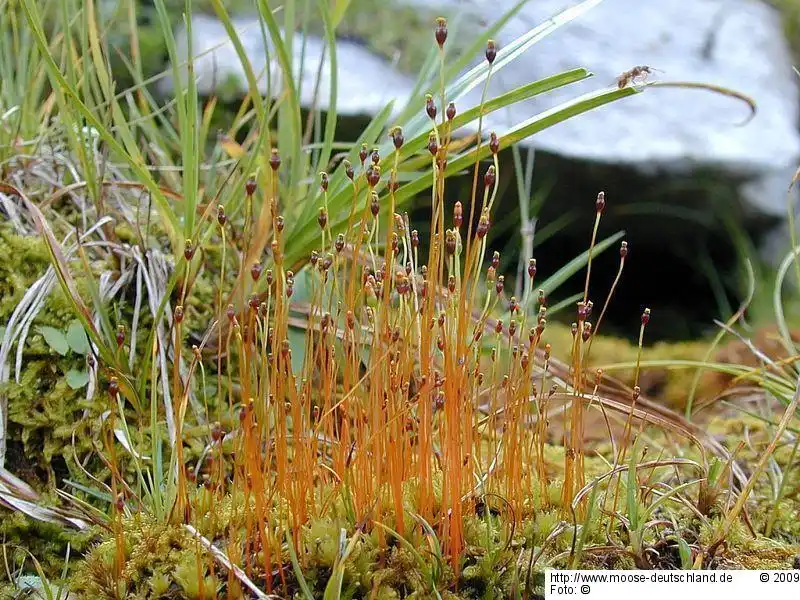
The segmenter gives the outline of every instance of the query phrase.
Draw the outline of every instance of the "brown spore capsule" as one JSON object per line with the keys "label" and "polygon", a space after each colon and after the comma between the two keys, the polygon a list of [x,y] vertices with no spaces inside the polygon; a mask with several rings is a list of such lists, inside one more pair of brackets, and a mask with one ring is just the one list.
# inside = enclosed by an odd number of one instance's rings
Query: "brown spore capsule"
{"label": "brown spore capsule", "polygon": [[324,193],[328,190],[329,184],[329,177],[327,173],[325,172],[321,172],[320,175],[320,186]]}
{"label": "brown spore capsule", "polygon": [[260,262],[254,262],[251,267],[250,271],[251,277],[253,281],[257,281],[260,277],[263,270],[263,267]]}
{"label": "brown spore capsule", "polygon": [[446,112],[446,116],[448,120],[449,121],[451,121],[455,118],[456,114],[456,107],[454,103],[455,102],[451,102],[447,105]]}
{"label": "brown spore capsule", "polygon": [[184,245],[184,257],[186,261],[191,261],[195,253],[195,248],[191,239],[186,239]]}
{"label": "brown spore capsule", "polygon": [[487,62],[491,65],[494,61],[496,57],[497,53],[497,49],[495,41],[491,39],[487,41],[487,46],[485,51],[485,55]]}
{"label": "brown spore capsule", "polygon": [[427,114],[430,119],[435,120],[437,113],[437,108],[433,99],[432,95],[428,94],[425,98],[425,109]]}
{"label": "brown spore capsule", "polygon": [[249,177],[245,185],[246,196],[252,197],[256,190],[257,185],[254,177]]}
{"label": "brown spore capsule", "polygon": [[577,317],[579,322],[585,321],[587,314],[587,310],[585,302],[577,302]]}
{"label": "brown spore capsule", "polygon": [[536,330],[538,335],[541,336],[541,335],[546,327],[547,322],[546,319],[542,318],[543,319],[539,319],[537,325]]}
{"label": "brown spore capsule", "polygon": [[500,144],[497,134],[495,132],[491,132],[490,135],[489,148],[493,155],[495,155],[498,153]]}
{"label": "brown spore capsule", "polygon": [[601,213],[604,211],[606,204],[604,191],[600,191],[597,196],[596,203],[596,212]]}
{"label": "brown spore capsule", "polygon": [[277,149],[272,147],[269,163],[273,171],[276,172],[279,168],[281,164],[281,160]]}
{"label": "brown spore capsule", "polygon": [[487,274],[486,278],[488,284],[493,284],[496,280],[496,270],[493,266],[489,266],[487,270]]}
{"label": "brown spore capsule", "polygon": [[321,229],[325,230],[327,225],[328,219],[328,214],[327,210],[323,207],[319,209],[318,219],[318,223]]}
{"label": "brown spore capsule", "polygon": [[445,232],[445,249],[448,255],[453,255],[456,250],[456,237],[451,229]]}
{"label": "brown spore capsule", "polygon": [[395,127],[390,134],[393,144],[396,149],[400,149],[404,143],[404,136],[401,127]]}
{"label": "brown spore capsule", "polygon": [[380,206],[378,194],[374,192],[371,195],[370,209],[372,216],[376,218],[380,211]]}
{"label": "brown spore capsule", "polygon": [[480,218],[478,225],[476,229],[476,234],[479,239],[484,238],[488,232],[490,226],[490,222],[487,211],[483,213]]}
{"label": "brown spore capsule", "polygon": [[359,158],[361,163],[364,164],[368,155],[368,150],[367,145],[365,142],[364,145],[363,143],[359,152]]}
{"label": "brown spore capsule", "polygon": [[440,48],[443,48],[448,36],[447,21],[444,17],[438,17],[436,20],[435,39]]}
{"label": "brown spore capsule", "polygon": [[487,188],[492,188],[496,181],[496,171],[494,165],[490,165],[487,171],[484,176],[484,186]]}
{"label": "brown spore capsule", "polygon": [[366,172],[366,176],[369,186],[374,188],[378,183],[380,179],[381,172],[379,167],[375,165],[370,165]]}
{"label": "brown spore capsule", "polygon": [[439,148],[435,133],[431,131],[429,138],[427,147],[429,151],[432,156],[436,156],[438,152]]}

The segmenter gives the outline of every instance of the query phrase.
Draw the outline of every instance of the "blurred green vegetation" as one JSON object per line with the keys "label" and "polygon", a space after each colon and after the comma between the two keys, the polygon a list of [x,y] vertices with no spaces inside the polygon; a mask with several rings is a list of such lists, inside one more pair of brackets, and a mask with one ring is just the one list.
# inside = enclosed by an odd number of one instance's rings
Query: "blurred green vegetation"
{"label": "blurred green vegetation", "polygon": [[785,32],[793,51],[795,62],[800,58],[800,0],[767,0],[767,2],[778,9],[781,14]]}

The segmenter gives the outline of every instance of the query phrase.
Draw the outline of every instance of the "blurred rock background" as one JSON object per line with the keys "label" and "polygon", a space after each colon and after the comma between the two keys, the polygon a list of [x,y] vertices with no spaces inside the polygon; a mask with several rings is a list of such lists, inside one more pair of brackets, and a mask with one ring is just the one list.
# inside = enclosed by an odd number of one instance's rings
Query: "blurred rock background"
{"label": "blurred rock background", "polygon": [[[615,84],[616,76],[638,64],[658,69],[649,77],[661,81],[697,81],[730,88],[754,98],[759,110],[749,123],[747,106],[731,98],[696,90],[657,88],[561,124],[534,138],[522,152],[523,162],[534,167],[528,208],[534,224],[534,253],[545,276],[588,247],[596,191],[605,190],[609,206],[601,229],[604,236],[625,229],[632,254],[609,317],[609,328],[622,335],[635,335],[643,300],[655,311],[650,333],[657,339],[693,339],[713,327],[713,318],[726,318],[735,308],[746,288],[743,259],[753,258],[760,287],[766,289],[776,263],[787,250],[787,189],[800,160],[800,130],[798,126],[798,74],[792,69],[800,55],[800,0],[658,0],[607,0],[531,48],[524,59],[493,77],[489,96],[572,67],[586,66],[596,77],[566,90],[541,96],[489,121],[486,126],[502,133],[509,126],[576,95]],[[337,31],[343,43],[338,47],[340,139],[353,139],[363,121],[393,99],[398,111],[431,49],[431,24],[437,15],[449,17],[451,34],[446,49],[451,55],[462,51],[476,28],[484,28],[519,3],[510,0],[352,0],[346,17]],[[194,2],[194,53],[210,50],[195,65],[202,94],[216,95],[234,110],[246,84],[237,58],[208,2]],[[510,151],[501,157],[502,217],[493,228],[493,245],[502,251],[506,273],[513,276],[522,242],[520,200]],[[306,106],[312,105],[316,72],[323,73],[318,95],[324,109],[329,74],[322,64],[321,24],[313,19],[314,2],[296,4],[313,15],[308,32],[297,32],[295,63]],[[500,47],[574,4],[578,0],[528,0],[495,36]],[[227,2],[256,71],[267,65],[268,53],[247,1]],[[142,0],[139,18],[145,29],[144,49],[153,74],[166,68],[166,53],[151,2]],[[598,288],[611,283],[618,265],[611,252],[597,261],[595,275]],[[480,103],[480,88],[455,100],[460,111]],[[180,33],[183,1],[169,0]],[[159,83],[158,92],[170,94],[168,77]],[[757,318],[759,298],[751,311]]]}

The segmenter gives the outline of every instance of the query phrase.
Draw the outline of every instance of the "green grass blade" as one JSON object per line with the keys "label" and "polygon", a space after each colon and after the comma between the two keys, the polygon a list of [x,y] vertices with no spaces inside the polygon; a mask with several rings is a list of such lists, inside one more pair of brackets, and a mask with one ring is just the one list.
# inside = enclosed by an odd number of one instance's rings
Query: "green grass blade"
{"label": "green grass blade", "polygon": [[291,535],[287,528],[285,535],[291,564],[298,584],[306,600],[315,600],[310,588],[304,576],[298,560]]}
{"label": "green grass blade", "polygon": [[[128,135],[124,145],[117,140],[88,106],[83,102],[77,90],[66,78],[50,52],[45,35],[41,25],[44,21],[34,0],[20,0],[27,20],[43,58],[59,103],[63,107],[74,108],[90,126],[94,128],[113,153],[124,158],[141,182],[146,186],[157,206],[164,220],[163,225],[175,249],[179,247],[177,218],[163,193],[146,168],[142,157],[136,148],[136,142]],[[126,130],[118,120],[121,135],[125,136]]]}
{"label": "green grass blade", "polygon": [[279,148],[282,157],[291,159],[290,169],[289,188],[294,190],[299,186],[303,176],[302,146],[300,142],[303,134],[302,130],[300,100],[294,81],[294,74],[292,60],[292,41],[294,17],[290,15],[293,2],[287,2],[284,6],[285,16],[288,22],[292,23],[292,28],[285,31],[285,40],[281,35],[280,29],[266,0],[258,0],[257,4],[261,18],[266,25],[282,72],[282,84],[285,89],[284,104],[279,109]]}

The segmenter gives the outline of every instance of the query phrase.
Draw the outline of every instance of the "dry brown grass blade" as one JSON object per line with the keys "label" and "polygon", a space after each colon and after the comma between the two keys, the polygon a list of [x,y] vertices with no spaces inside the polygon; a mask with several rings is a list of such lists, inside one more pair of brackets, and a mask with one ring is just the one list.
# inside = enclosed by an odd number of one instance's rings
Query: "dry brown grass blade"
{"label": "dry brown grass blade", "polygon": [[5,469],[0,466],[0,505],[14,511],[20,512],[36,520],[85,531],[91,527],[91,521],[80,515],[62,509],[48,507],[41,504],[41,498],[38,493],[24,482]]}
{"label": "dry brown grass blade", "polygon": [[[42,202],[42,208],[46,208],[63,197],[87,187],[88,182],[78,182],[61,187]],[[140,183],[128,181],[104,181],[101,185],[105,188],[134,189],[144,192],[147,191],[146,185]],[[158,186],[162,193],[167,196],[179,201],[183,201],[183,196],[164,186]]]}
{"label": "dry brown grass blade", "polygon": [[[626,402],[597,395],[586,395],[583,399],[588,402],[596,403],[607,409],[626,416],[630,414],[637,420],[680,435],[688,439],[699,447],[707,449],[719,454],[727,456],[727,452],[719,443],[697,426],[687,421],[680,415],[653,402],[639,398],[634,407],[632,402]],[[561,392],[553,395],[553,399],[571,400],[574,396],[568,393]]]}
{"label": "dry brown grass blade", "polygon": [[233,575],[241,584],[247,588],[260,600],[281,600],[280,596],[269,595],[260,590],[241,568],[231,562],[225,554],[213,544],[209,539],[204,536],[191,525],[183,524],[184,529],[193,537],[213,556],[215,560]]}
{"label": "dry brown grass blade", "polygon": [[755,101],[747,95],[728,88],[707,83],[686,81],[677,81],[673,82],[649,82],[644,85],[651,87],[671,87],[689,89],[699,89],[709,91],[739,100],[747,104],[750,110],[749,117],[742,122],[737,126],[744,126],[754,118],[757,111],[757,107]]}

